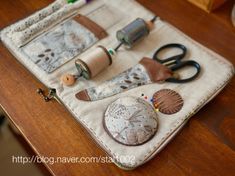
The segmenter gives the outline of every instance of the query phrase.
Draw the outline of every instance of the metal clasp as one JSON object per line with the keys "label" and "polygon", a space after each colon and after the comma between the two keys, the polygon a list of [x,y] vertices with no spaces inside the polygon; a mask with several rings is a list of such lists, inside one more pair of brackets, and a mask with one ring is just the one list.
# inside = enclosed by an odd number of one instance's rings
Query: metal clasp
{"label": "metal clasp", "polygon": [[45,95],[45,91],[40,88],[38,88],[37,91],[38,94],[42,96],[45,102],[48,102],[55,97],[56,91],[56,89],[49,89],[49,91],[47,95]]}

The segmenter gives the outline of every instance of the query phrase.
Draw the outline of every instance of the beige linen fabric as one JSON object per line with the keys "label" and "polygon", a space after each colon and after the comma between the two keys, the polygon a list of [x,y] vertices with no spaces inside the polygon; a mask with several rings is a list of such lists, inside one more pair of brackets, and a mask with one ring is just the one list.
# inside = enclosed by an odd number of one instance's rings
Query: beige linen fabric
{"label": "beige linen fabric", "polygon": [[[47,74],[34,64],[30,60],[7,34],[17,23],[5,29],[1,32],[1,38],[6,45],[21,63],[27,68],[43,83],[49,87],[56,88],[58,96],[65,106],[73,115],[88,131],[102,148],[118,162],[122,167],[129,168],[134,168],[144,163],[161,150],[175,135],[188,119],[218,93],[227,83],[233,75],[234,71],[232,64],[219,55],[204,47],[188,37],[168,23],[158,19],[155,24],[155,28],[146,39],[143,40],[130,50],[123,48],[120,49],[114,62],[109,68],[91,80],[86,80],[82,79],[78,81],[74,87],[64,87],[60,82],[61,75],[65,73],[76,73],[76,69],[74,65],[75,58],[50,74]],[[81,90],[89,87],[98,85],[102,82],[114,76],[136,64],[144,56],[151,57],[156,49],[167,43],[180,43],[184,45],[188,48],[188,52],[186,59],[196,60],[200,64],[202,68],[201,74],[196,80],[186,84],[176,84],[172,83],[154,84],[139,87],[103,100],[92,102],[86,102],[80,101],[75,98],[75,94]],[[102,122],[105,110],[109,104],[118,98],[124,96],[131,96],[140,97],[142,93],[150,97],[157,91],[163,88],[170,88],[180,93],[184,100],[184,105],[180,112],[169,116],[164,114],[158,113],[159,123],[159,127],[157,133],[151,140],[144,144],[139,146],[126,146],[118,143],[109,136],[104,129]],[[88,13],[102,5],[106,5],[122,18],[114,25],[110,26],[104,23],[106,17],[104,13],[102,18],[96,18],[97,22],[109,27],[107,30],[110,36],[102,40],[79,56],[80,58],[84,55],[92,50],[98,45],[102,45],[106,47],[114,47],[117,43],[115,36],[115,32],[138,17],[143,18],[147,20],[152,18],[153,14],[132,0],[97,0],[79,10],[79,13],[87,15]],[[134,156],[135,160],[120,161],[118,158],[125,155]],[[192,70],[184,70],[185,77],[190,74]]]}

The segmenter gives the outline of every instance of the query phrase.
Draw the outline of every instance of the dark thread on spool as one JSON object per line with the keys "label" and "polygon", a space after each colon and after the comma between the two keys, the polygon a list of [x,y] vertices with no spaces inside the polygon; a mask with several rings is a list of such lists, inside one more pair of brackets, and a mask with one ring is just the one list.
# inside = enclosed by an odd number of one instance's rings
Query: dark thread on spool
{"label": "dark thread on spool", "polygon": [[114,50],[115,50],[116,53],[117,51],[123,44],[123,42],[120,42]]}
{"label": "dark thread on spool", "polygon": [[154,16],[150,21],[150,22],[154,23],[156,20],[158,16]]}

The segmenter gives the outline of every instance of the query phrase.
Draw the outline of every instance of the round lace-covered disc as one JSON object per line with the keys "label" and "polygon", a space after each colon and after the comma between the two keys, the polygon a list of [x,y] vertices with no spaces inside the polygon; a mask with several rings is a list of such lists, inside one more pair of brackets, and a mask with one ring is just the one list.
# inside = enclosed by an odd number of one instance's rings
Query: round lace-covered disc
{"label": "round lace-covered disc", "polygon": [[104,118],[104,126],[107,132],[113,139],[122,144],[127,145],[131,145],[131,146],[143,144],[152,138],[156,132],[158,124],[157,119],[157,115],[154,110],[154,109],[149,103],[144,100],[140,98],[130,97],[122,97],[111,103],[106,110]]}

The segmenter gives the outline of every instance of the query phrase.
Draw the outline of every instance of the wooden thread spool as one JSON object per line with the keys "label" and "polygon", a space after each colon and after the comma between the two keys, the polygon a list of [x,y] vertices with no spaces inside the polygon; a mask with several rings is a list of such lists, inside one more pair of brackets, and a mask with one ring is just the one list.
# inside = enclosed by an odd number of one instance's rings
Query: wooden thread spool
{"label": "wooden thread spool", "polygon": [[85,78],[88,79],[92,78],[98,74],[110,65],[112,64],[112,60],[115,53],[112,49],[108,50],[104,47],[102,46],[98,46],[95,50],[89,53],[82,58],[75,61],[75,64],[77,68],[79,73]]}
{"label": "wooden thread spool", "polygon": [[86,79],[90,79],[94,77],[105,69],[110,65],[112,64],[112,60],[115,55],[115,51],[112,49],[107,50],[106,48],[102,46],[98,46],[94,51],[90,52],[82,58],[75,61],[75,64],[78,71],[78,74],[76,75],[68,74],[64,74],[61,78],[61,82],[64,84],[62,85],[71,86],[76,82],[76,79],[80,77],[84,77]]}

